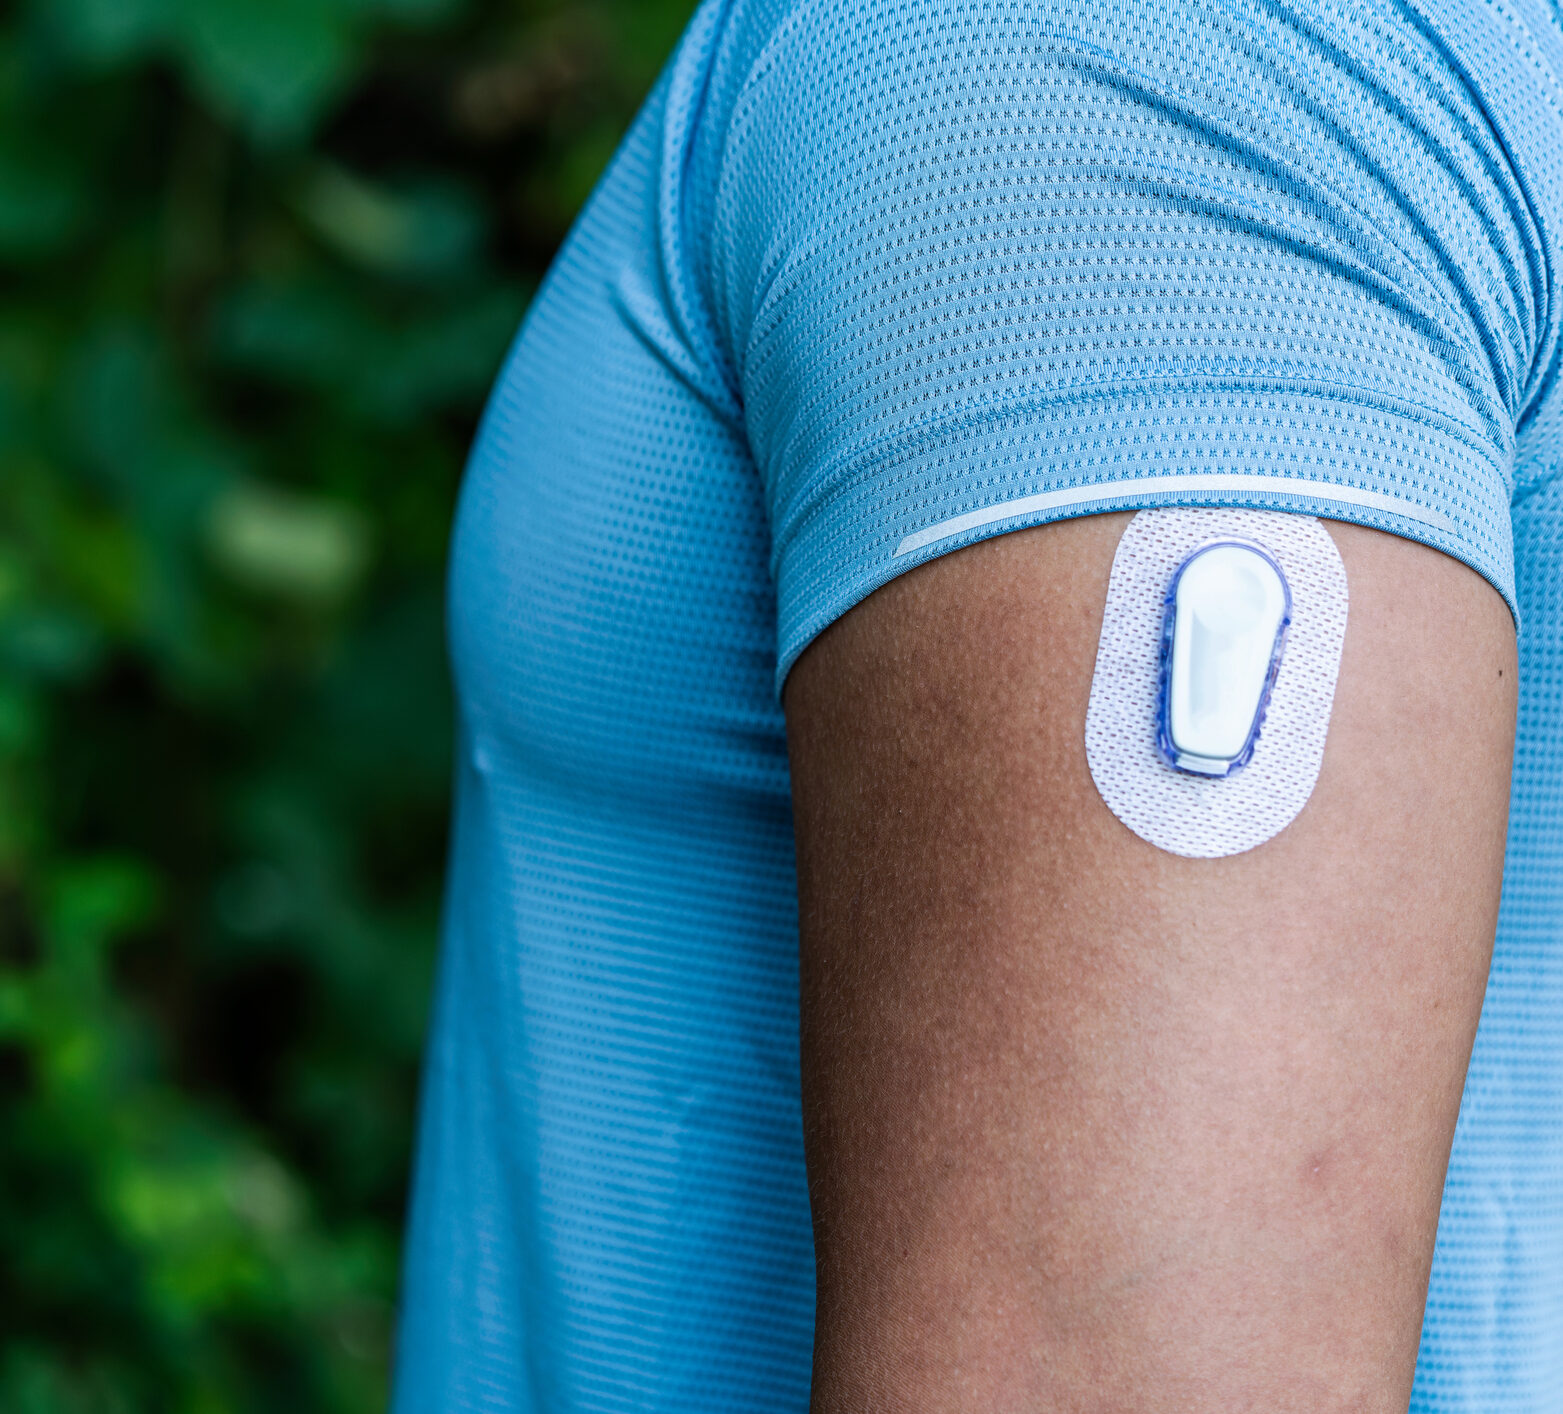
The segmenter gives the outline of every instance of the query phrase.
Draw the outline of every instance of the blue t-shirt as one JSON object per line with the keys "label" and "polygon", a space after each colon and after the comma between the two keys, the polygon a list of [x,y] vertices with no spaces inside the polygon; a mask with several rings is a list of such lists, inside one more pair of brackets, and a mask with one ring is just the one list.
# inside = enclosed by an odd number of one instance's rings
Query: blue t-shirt
{"label": "blue t-shirt", "polygon": [[1556,1411],[1563,1389],[1563,495],[1551,481],[1563,452],[1559,359],[1563,35],[1544,0],[706,0],[554,266],[495,389],[463,490],[452,555],[450,631],[461,718],[457,814],[407,1252],[396,1387],[400,1413],[802,1414],[807,1407],[814,1280],[798,1094],[796,890],[780,683],[811,637],[893,575],[982,537],[1064,516],[1169,503],[1273,507],[1353,521],[1433,544],[1486,576],[1523,622],[1521,733],[1498,953],[1448,1179],[1413,1408],[1479,1414]]}

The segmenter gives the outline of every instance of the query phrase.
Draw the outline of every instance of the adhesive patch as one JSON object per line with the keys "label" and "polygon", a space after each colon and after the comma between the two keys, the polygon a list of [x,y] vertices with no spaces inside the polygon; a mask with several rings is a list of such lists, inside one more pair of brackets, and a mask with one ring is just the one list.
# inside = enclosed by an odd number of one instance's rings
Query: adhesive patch
{"label": "adhesive patch", "polygon": [[[1171,507],[1139,511],[1125,531],[1114,558],[1086,721],[1085,740],[1089,768],[1104,802],[1131,831],[1155,846],[1184,857],[1211,858],[1242,853],[1273,837],[1296,817],[1312,793],[1322,762],[1347,621],[1348,595],[1345,569],[1332,538],[1315,516],[1262,510]],[[1260,733],[1246,766],[1227,777],[1196,776],[1172,768],[1157,751],[1158,707],[1165,595],[1178,568],[1197,547],[1214,538],[1239,537],[1262,546],[1280,566],[1292,595],[1291,621]]]}

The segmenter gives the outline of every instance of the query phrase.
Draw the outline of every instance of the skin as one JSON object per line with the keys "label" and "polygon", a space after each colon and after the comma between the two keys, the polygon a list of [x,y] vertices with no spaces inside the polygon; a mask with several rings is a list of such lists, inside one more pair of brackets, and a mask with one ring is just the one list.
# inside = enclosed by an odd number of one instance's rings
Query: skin
{"label": "skin", "polygon": [[786,685],[801,902],[804,1111],[820,1278],[812,1414],[1206,1414],[1405,1410],[1409,1399],[1445,1167],[1488,968],[1499,894],[1515,713],[1513,622],[1496,591],[1458,562],[1401,538],[1327,522],[1348,570],[1351,612],[1323,769],[1307,807],[1278,837],[1238,857],[1188,861],[1145,844],[1109,813],[1087,773],[1084,721],[1109,571],[1127,516],[1113,514],[1003,535],[932,561],[885,585],[826,631],[799,660]]}

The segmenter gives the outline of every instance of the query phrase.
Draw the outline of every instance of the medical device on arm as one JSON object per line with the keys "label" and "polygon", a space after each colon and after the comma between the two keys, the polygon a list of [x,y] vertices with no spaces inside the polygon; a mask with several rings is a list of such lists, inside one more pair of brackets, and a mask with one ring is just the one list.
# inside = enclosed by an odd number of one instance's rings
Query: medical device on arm
{"label": "medical device on arm", "polygon": [[1348,598],[1344,566],[1329,534],[1315,517],[1271,511],[1171,507],[1142,511],[1128,524],[1112,569],[1086,723],[1087,760],[1104,802],[1125,825],[1153,845],[1188,857],[1216,857],[1243,852],[1271,838],[1295,818],[1311,794],[1322,760],[1346,625]]}
{"label": "medical device on arm", "polygon": [[1284,574],[1267,551],[1250,541],[1214,540],[1197,548],[1177,570],[1165,601],[1157,744],[1165,760],[1176,769],[1211,777],[1224,777],[1246,765],[1252,754],[1279,665],[1292,603]]}

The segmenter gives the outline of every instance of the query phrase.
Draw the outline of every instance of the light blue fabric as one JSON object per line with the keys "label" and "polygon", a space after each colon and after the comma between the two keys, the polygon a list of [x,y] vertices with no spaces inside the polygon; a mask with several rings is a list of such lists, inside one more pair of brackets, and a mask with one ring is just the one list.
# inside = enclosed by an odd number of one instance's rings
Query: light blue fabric
{"label": "light blue fabric", "polygon": [[1563,39],[1545,5],[1036,0],[710,0],[700,11],[539,294],[495,391],[463,489],[451,571],[451,648],[462,710],[458,797],[436,1009],[428,1052],[397,1358],[398,1413],[805,1411],[813,1280],[798,1097],[795,881],[780,683],[811,636],[896,573],[975,539],[1060,516],[1171,502],[1302,508],[1416,537],[1464,560],[1502,592],[1522,619],[1522,735],[1499,949],[1450,1175],[1414,1404],[1419,1413],[1541,1414],[1563,1399],[1563,506],[1551,480],[1563,449],[1563,397],[1557,375]]}

